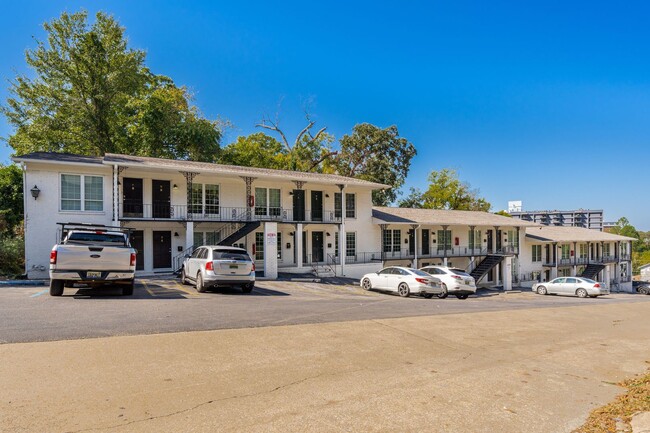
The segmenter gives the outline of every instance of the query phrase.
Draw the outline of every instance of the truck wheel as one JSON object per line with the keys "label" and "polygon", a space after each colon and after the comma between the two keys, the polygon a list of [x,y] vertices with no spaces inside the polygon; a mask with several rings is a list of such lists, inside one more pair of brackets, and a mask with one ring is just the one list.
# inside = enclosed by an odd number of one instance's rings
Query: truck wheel
{"label": "truck wheel", "polygon": [[122,295],[125,296],[129,296],[133,295],[134,289],[134,280],[130,280],[129,283],[122,288]]}
{"label": "truck wheel", "polygon": [[51,279],[50,282],[50,295],[53,296],[60,296],[63,294],[64,288],[64,282],[63,280],[59,280]]}

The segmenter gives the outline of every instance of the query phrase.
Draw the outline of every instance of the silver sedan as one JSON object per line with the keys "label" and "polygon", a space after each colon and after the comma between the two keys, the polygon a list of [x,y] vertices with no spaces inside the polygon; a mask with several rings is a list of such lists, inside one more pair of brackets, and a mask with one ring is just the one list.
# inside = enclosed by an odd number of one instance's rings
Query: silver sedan
{"label": "silver sedan", "polygon": [[531,289],[540,295],[553,294],[575,296],[583,298],[590,297],[595,297],[609,294],[608,288],[603,284],[587,278],[579,277],[560,277],[547,282],[535,283]]}

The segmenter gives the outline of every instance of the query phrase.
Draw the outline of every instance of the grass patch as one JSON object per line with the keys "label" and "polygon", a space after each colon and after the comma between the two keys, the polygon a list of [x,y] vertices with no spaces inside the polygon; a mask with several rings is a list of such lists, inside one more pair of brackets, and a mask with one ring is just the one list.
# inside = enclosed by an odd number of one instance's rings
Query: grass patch
{"label": "grass patch", "polygon": [[618,384],[626,389],[625,393],[619,396],[612,402],[605,406],[592,411],[584,425],[574,431],[573,433],[605,433],[616,432],[616,421],[621,420],[625,423],[629,431],[631,431],[630,422],[633,415],[638,412],[650,411],[650,370],[644,374],[631,379],[626,380]]}

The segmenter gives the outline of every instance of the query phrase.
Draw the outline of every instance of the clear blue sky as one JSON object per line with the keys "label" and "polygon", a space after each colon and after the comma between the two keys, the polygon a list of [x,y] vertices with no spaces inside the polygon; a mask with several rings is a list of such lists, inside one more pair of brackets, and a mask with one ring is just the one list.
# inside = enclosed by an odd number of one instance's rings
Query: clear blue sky
{"label": "clear blue sky", "polygon": [[[113,13],[126,30],[131,46],[147,50],[147,63],[155,73],[165,74],[194,91],[197,104],[206,116],[227,118],[236,125],[224,142],[255,131],[254,124],[265,114],[274,115],[281,99],[281,126],[292,136],[304,125],[302,106],[309,100],[314,118],[337,137],[349,132],[356,123],[367,122],[382,126],[397,124],[401,135],[412,141],[418,150],[406,186],[425,187],[428,172],[451,166],[493,204],[493,211],[507,207],[507,200],[523,199],[525,209],[603,208],[608,221],[626,215],[637,228],[650,230],[650,203],[647,199],[647,165],[650,158],[650,4],[646,2],[551,1],[525,2],[414,2],[337,2],[89,1],[81,2],[27,1],[3,3],[0,15],[0,77],[5,83],[16,71],[25,72],[24,49],[35,46],[32,36],[43,38],[42,23],[66,11],[73,12],[83,7],[93,14],[99,9]],[[0,161],[7,162],[12,149],[0,144]],[[0,118],[0,137],[12,132]],[[6,83],[0,87],[0,100],[6,100]]]}

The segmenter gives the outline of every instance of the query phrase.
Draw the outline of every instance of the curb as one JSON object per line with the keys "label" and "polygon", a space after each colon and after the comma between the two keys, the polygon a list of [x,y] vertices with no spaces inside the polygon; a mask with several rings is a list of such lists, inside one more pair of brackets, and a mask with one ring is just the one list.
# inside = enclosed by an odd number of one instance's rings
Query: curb
{"label": "curb", "polygon": [[46,281],[42,280],[2,280],[4,281],[0,281],[0,286],[42,286],[46,285]]}

